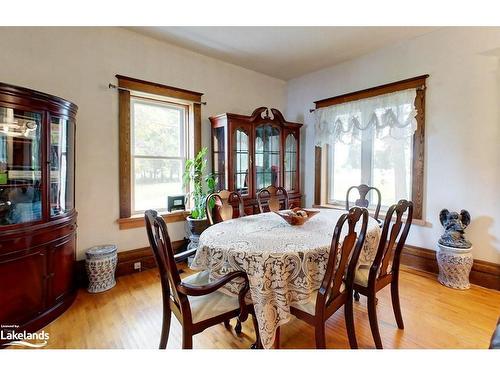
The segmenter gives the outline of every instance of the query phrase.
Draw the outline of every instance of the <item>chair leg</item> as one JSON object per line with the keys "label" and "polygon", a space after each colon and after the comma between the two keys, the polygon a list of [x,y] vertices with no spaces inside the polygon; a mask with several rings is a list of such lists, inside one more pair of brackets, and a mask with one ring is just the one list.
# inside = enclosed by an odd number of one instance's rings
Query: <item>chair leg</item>
{"label": "chair leg", "polygon": [[235,331],[238,335],[241,334],[242,330],[242,325],[240,320],[239,317],[235,319],[237,319],[237,321],[235,327]]}
{"label": "chair leg", "polygon": [[171,312],[170,310],[163,312],[163,319],[161,332],[161,336],[160,340],[159,349],[166,349],[168,340],[171,321]]}
{"label": "chair leg", "polygon": [[383,349],[382,343],[378,326],[376,310],[376,300],[375,293],[370,293],[368,297],[368,313],[369,317],[370,325],[376,348],[379,349]]}
{"label": "chair leg", "polygon": [[349,342],[351,349],[358,349],[357,339],[356,338],[354,321],[353,310],[353,303],[352,299],[348,299],[344,307],[344,311],[346,327]]}
{"label": "chair leg", "polygon": [[315,334],[316,348],[319,349],[326,349],[325,327],[325,322],[323,321],[322,321],[315,326]]}
{"label": "chair leg", "polygon": [[182,348],[185,349],[192,349],[192,333],[189,331],[183,326],[182,339]]}
{"label": "chair leg", "polygon": [[226,329],[230,329],[231,327],[230,322],[229,320],[225,320],[224,323],[224,325]]}
{"label": "chair leg", "polygon": [[401,310],[399,296],[399,292],[398,281],[396,277],[392,282],[391,285],[391,296],[394,314],[399,329],[404,329],[404,325]]}
{"label": "chair leg", "polygon": [[255,316],[253,315],[252,314],[252,319],[255,333],[256,337],[256,341],[251,345],[251,349],[261,349],[262,347],[262,342],[261,344],[259,329],[257,320]]}
{"label": "chair leg", "polygon": [[357,302],[361,301],[360,300],[360,295],[358,291],[354,291],[354,300]]}

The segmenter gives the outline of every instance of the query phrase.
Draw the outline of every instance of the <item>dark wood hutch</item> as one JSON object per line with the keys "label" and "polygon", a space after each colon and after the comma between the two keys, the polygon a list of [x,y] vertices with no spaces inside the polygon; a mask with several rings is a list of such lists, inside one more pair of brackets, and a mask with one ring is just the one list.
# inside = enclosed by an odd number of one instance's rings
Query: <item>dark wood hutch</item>
{"label": "dark wood hutch", "polygon": [[76,216],[74,201],[75,141],[75,121],[77,106],[63,99],[36,91],[0,83],[0,326],[4,338],[11,331],[36,331],[57,317],[71,305],[76,294],[75,274]]}
{"label": "dark wood hutch", "polygon": [[259,213],[256,197],[257,192],[261,189],[271,185],[284,187],[288,192],[291,205],[301,206],[300,173],[299,169],[300,161],[300,129],[303,124],[286,121],[280,111],[274,108],[270,109],[271,117],[267,107],[258,107],[250,116],[228,113],[210,117],[212,129],[212,160],[213,172],[217,179],[217,189],[225,189],[239,192],[243,198],[246,214]]}

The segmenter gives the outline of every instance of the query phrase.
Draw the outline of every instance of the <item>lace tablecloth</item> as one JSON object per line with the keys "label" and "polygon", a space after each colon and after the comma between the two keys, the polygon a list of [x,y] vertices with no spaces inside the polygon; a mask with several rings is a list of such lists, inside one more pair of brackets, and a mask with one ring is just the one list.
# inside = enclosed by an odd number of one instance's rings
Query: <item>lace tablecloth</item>
{"label": "lace tablecloth", "polygon": [[[339,218],[344,212],[340,210],[323,209],[302,226],[291,226],[274,213],[265,213],[226,221],[212,226],[205,230],[200,237],[198,249],[190,268],[197,270],[209,270],[211,282],[234,270],[243,270],[248,274],[251,297],[254,305],[262,343],[265,348],[271,348],[275,338],[276,328],[290,320],[290,304],[305,302],[315,290],[319,289],[325,271],[334,228]],[[361,253],[358,265],[372,265],[380,235],[379,223],[370,217],[365,244]],[[240,288],[237,283],[227,284],[225,292],[237,294]]]}

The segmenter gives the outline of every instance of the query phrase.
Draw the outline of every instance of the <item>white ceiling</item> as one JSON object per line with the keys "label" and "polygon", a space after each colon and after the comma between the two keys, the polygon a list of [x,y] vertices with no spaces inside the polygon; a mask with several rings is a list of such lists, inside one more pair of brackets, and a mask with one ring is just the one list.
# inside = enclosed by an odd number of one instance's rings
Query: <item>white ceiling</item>
{"label": "white ceiling", "polygon": [[130,29],[202,54],[278,78],[287,80],[364,55],[389,45],[402,42],[436,30],[438,27],[226,27],[159,27],[130,27]]}

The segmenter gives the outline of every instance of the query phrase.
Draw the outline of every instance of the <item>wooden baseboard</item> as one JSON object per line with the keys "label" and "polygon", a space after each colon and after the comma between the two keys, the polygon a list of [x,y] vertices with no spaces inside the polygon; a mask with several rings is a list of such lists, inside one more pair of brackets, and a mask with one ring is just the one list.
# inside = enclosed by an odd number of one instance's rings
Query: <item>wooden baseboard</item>
{"label": "wooden baseboard", "polygon": [[[117,253],[118,259],[115,277],[118,277],[139,272],[156,267],[156,263],[150,246]],[[85,260],[81,260],[77,262],[77,286],[86,288],[88,284],[85,268]],[[187,242],[184,238],[183,240],[173,241],[172,246],[175,253],[179,252],[185,249]],[[140,268],[136,269],[134,265],[139,262],[140,264]]]}
{"label": "wooden baseboard", "polygon": [[[436,257],[436,252],[432,250],[418,247],[410,245],[406,245],[403,250],[401,259],[401,263],[406,266],[412,268],[422,271],[429,272],[436,274],[439,272]],[[474,260],[470,276],[470,283],[495,290],[500,290],[500,264],[479,260]]]}
{"label": "wooden baseboard", "polygon": [[[127,275],[156,267],[152,251],[149,247],[136,249],[118,253],[118,261],[116,273],[116,277]],[[421,271],[438,274],[438,268],[435,251],[428,249],[410,245],[406,245],[402,252],[401,263],[406,266]],[[500,264],[493,263],[480,260],[474,260],[470,278],[471,283],[484,287],[496,290],[500,290]],[[78,285],[85,288],[87,284],[87,279],[85,271],[85,260],[77,262],[78,273]],[[174,251],[178,252],[184,249],[187,243],[186,239],[172,242]],[[135,269],[134,264],[138,262],[142,263],[140,269]]]}

